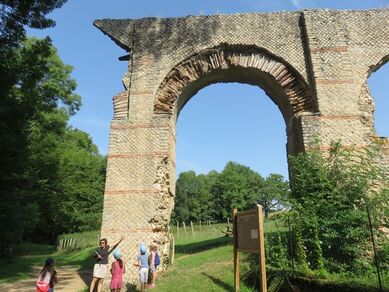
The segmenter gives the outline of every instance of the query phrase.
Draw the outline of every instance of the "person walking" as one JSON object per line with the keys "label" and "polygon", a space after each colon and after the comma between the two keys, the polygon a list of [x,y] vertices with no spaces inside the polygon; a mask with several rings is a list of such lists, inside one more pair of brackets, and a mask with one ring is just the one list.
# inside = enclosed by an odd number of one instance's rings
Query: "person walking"
{"label": "person walking", "polygon": [[57,273],[54,267],[55,262],[53,258],[47,258],[43,267],[39,275],[38,279],[36,283],[37,292],[52,292],[54,291],[54,287],[58,281],[57,274]]}

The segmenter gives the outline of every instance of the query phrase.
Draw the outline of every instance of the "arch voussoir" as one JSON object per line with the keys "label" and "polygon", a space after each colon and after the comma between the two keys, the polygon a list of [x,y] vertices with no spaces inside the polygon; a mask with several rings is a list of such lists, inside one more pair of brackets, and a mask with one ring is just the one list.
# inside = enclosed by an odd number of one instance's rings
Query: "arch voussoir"
{"label": "arch voussoir", "polygon": [[262,50],[244,47],[232,47],[224,46],[204,51],[192,56],[175,66],[167,75],[161,84],[156,94],[154,109],[154,113],[173,113],[176,101],[179,96],[190,84],[211,73],[220,70],[234,68],[253,69],[271,76],[275,85],[281,87],[294,114],[297,115],[301,112],[315,112],[317,109],[311,92],[308,86],[301,76],[289,65],[281,60]]}

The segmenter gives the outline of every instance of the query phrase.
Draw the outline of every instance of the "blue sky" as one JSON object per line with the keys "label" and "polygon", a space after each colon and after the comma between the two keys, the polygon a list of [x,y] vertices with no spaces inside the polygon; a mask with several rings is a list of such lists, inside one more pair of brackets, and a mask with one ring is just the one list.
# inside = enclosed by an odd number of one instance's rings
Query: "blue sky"
{"label": "blue sky", "polygon": [[[358,9],[389,8],[389,0],[344,0],[330,1],[276,0],[271,1],[255,0],[143,0],[139,1],[129,0],[70,0],[61,8],[56,10],[49,16],[56,21],[56,27],[40,31],[28,29],[28,34],[40,37],[50,36],[64,63],[74,66],[73,76],[78,82],[77,92],[83,97],[83,107],[70,121],[71,125],[89,133],[102,154],[107,154],[108,149],[109,125],[112,118],[112,96],[124,90],[121,81],[127,67],[126,62],[121,62],[116,59],[126,53],[92,25],[93,19],[112,18],[173,17],[192,15],[225,14],[236,13],[290,11],[319,8],[338,9]],[[177,126],[177,173],[187,170],[194,170],[198,173],[206,173],[213,169],[220,171],[224,168],[226,162],[232,160],[248,166],[265,176],[271,173],[279,173],[288,178],[285,146],[286,142],[285,125],[278,109],[260,88],[244,84],[229,83],[231,84],[214,84],[203,89],[190,100],[181,112]],[[379,136],[389,136],[389,64],[387,64],[369,78],[369,85],[376,104],[376,128]],[[234,123],[230,116],[234,114]],[[242,102],[236,103],[237,98]]]}

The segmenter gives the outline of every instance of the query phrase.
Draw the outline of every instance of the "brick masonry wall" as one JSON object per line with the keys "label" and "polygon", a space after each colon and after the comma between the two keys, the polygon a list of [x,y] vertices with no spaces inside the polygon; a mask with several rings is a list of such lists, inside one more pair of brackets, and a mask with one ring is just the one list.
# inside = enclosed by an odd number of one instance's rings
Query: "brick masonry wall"
{"label": "brick masonry wall", "polygon": [[[113,97],[114,117],[111,124],[107,176],[104,204],[102,235],[112,242],[125,233],[127,239],[120,245],[129,267],[124,279],[126,284],[138,283],[137,270],[131,266],[136,257],[140,243],[156,243],[159,247],[165,268],[168,263],[169,249],[168,225],[171,211],[174,205],[175,183],[175,125],[181,108],[201,88],[216,82],[242,82],[260,86],[278,106],[284,117],[287,136],[287,152],[291,154],[308,149],[313,141],[319,137],[321,149],[328,149],[331,141],[338,140],[348,146],[366,147],[374,138],[374,103],[366,82],[369,75],[389,59],[389,9],[384,10],[352,11],[317,10],[297,12],[235,14],[231,15],[191,16],[180,18],[147,18],[136,20],[97,20],[94,24],[124,49],[131,52],[128,71],[124,77],[125,91]],[[386,148],[384,163],[389,166],[389,153]]]}

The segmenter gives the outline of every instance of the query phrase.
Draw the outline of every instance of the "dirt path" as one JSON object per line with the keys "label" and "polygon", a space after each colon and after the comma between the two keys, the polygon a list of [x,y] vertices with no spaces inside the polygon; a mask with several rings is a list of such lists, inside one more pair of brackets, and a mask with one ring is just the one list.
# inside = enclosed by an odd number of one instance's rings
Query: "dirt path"
{"label": "dirt path", "polygon": [[[91,271],[86,271],[80,270],[75,266],[65,266],[56,268],[58,273],[59,283],[55,287],[55,292],[77,292],[81,291],[86,288],[90,281],[91,277]],[[36,291],[35,286],[36,278],[28,279],[12,283],[0,284],[0,291]],[[39,275],[40,267],[34,267],[32,275]]]}

